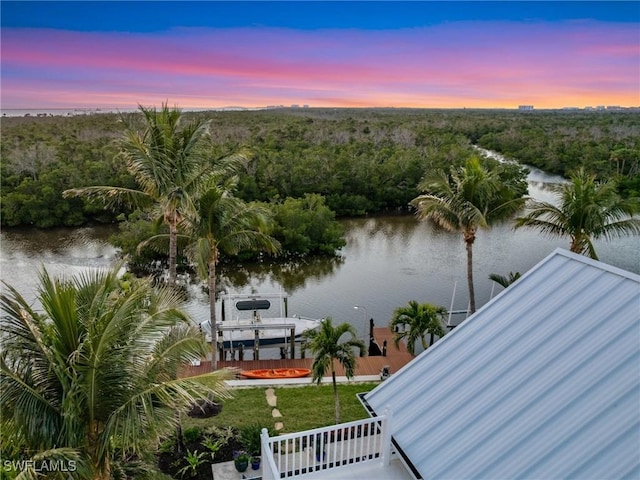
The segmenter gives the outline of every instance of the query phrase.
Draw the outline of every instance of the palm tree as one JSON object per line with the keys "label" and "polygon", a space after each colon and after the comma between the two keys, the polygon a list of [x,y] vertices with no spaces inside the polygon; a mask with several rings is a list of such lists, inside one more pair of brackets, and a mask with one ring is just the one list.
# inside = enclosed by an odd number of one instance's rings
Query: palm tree
{"label": "palm tree", "polygon": [[225,372],[207,375],[214,381],[205,386],[199,378],[177,379],[178,367],[207,353],[207,345],[197,328],[189,324],[177,293],[168,287],[155,289],[148,280],[120,281],[115,268],[109,271],[97,271],[70,279],[52,279],[45,269],[40,276],[38,298],[43,312],[36,312],[16,289],[5,284],[7,292],[0,295],[0,307],[3,313],[3,330],[0,360],[0,401],[3,431],[19,441],[24,451],[39,457],[57,453],[67,458],[77,458],[87,471],[86,478],[109,479],[115,444],[125,453],[137,452],[176,424],[173,412],[213,395],[226,395],[223,380]]}
{"label": "palm tree", "polygon": [[489,279],[500,285],[504,288],[506,288],[518,280],[521,276],[520,272],[509,272],[508,277],[494,273],[489,274]]}
{"label": "palm tree", "polygon": [[598,259],[592,240],[603,238],[609,240],[617,237],[640,234],[640,219],[633,216],[640,212],[640,198],[621,199],[617,193],[615,180],[611,180],[601,183],[597,182],[595,176],[587,174],[584,169],[580,169],[571,175],[568,183],[554,186],[554,194],[557,199],[557,204],[542,202],[531,202],[529,213],[516,219],[516,228],[525,227],[537,229],[553,237],[570,237],[570,251]]}
{"label": "palm tree", "polygon": [[414,198],[411,203],[417,210],[418,218],[431,220],[438,226],[448,231],[462,232],[467,254],[467,279],[469,292],[470,312],[474,313],[476,309],[473,278],[473,247],[478,228],[487,228],[496,223],[509,218],[523,207],[525,201],[523,196],[527,193],[526,170],[503,164],[493,164],[489,167],[482,166],[478,157],[471,156],[461,168],[453,168],[448,172],[440,171],[433,177],[425,177],[418,187],[427,193]]}
{"label": "palm tree", "polygon": [[209,122],[201,120],[182,126],[181,111],[176,107],[171,109],[164,102],[160,110],[138,106],[146,123],[141,132],[131,120],[123,116],[122,120],[125,124],[125,130],[121,145],[121,152],[129,172],[138,184],[139,189],[108,186],[94,186],[67,190],[62,194],[66,197],[82,197],[98,199],[108,207],[123,205],[136,208],[154,206],[156,215],[169,227],[169,283],[174,286],[176,278],[178,224],[185,215],[192,214],[195,210],[194,200],[223,174],[236,171],[247,157],[247,152],[240,152],[213,163],[208,161],[205,140],[208,135]]}
{"label": "palm tree", "polygon": [[[427,303],[421,304],[412,299],[407,306],[401,307],[395,310],[390,324],[390,328],[394,334],[394,342],[397,348],[400,341],[406,339],[407,349],[412,355],[415,355],[415,343],[420,340],[423,349],[426,349],[434,343],[434,336],[442,337],[446,334],[442,324],[448,312],[446,308]],[[426,334],[430,334],[430,340],[427,346]]]}
{"label": "palm tree", "polygon": [[231,191],[235,188],[235,184],[231,181],[208,190],[199,200],[196,215],[186,218],[184,224],[187,235],[191,242],[187,249],[187,256],[195,263],[199,276],[208,283],[210,310],[210,322],[212,342],[212,371],[217,368],[216,354],[217,348],[217,323],[215,307],[216,301],[216,267],[221,254],[234,255],[246,250],[263,250],[275,254],[279,248],[279,243],[268,234],[270,215],[268,209],[256,204],[248,204],[233,196]]}
{"label": "palm tree", "polygon": [[[307,330],[303,335],[306,341],[305,348],[311,350],[315,357],[312,365],[313,381],[320,384],[325,373],[329,368],[332,377],[335,406],[335,423],[340,424],[340,405],[337,387],[335,365],[336,359],[343,367],[347,378],[353,378],[357,359],[352,349],[357,348],[362,356],[365,346],[361,340],[357,339],[357,335],[353,326],[347,323],[343,323],[334,327],[331,317],[322,320],[319,330]],[[341,341],[344,335],[349,335],[345,340]]]}

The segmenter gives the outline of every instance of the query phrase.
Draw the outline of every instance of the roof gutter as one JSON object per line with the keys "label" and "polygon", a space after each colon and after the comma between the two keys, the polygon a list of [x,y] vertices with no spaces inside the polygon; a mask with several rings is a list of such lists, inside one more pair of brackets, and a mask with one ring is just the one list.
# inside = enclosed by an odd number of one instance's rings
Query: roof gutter
{"label": "roof gutter", "polygon": [[[410,460],[402,449],[391,435],[391,440],[392,444],[397,452],[400,456],[402,461],[406,467],[414,477],[418,480],[422,480],[423,477]],[[378,415],[368,402],[366,401],[365,396],[368,392],[356,394],[357,398],[370,416],[371,417],[377,417]]]}

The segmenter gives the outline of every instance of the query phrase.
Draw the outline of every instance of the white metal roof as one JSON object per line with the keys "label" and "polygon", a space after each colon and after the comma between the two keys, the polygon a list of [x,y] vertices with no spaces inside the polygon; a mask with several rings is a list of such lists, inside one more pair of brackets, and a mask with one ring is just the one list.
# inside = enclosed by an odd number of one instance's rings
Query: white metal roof
{"label": "white metal roof", "polygon": [[450,479],[576,478],[585,479],[640,478],[640,276],[558,249],[433,346],[364,397],[378,414],[388,405],[393,413],[392,432],[394,439],[423,478]]}

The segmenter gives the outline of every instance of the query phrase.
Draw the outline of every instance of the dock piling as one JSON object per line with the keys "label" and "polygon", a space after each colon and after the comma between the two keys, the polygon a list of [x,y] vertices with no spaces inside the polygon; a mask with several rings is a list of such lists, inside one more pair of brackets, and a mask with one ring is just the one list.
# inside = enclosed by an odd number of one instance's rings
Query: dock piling
{"label": "dock piling", "polygon": [[259,330],[255,329],[254,344],[254,360],[259,360]]}

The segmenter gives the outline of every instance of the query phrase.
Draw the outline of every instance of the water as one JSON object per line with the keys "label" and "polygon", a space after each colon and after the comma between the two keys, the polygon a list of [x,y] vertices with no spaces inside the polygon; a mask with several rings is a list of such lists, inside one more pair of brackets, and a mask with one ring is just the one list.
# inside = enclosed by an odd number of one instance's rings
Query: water
{"label": "water", "polygon": [[36,297],[37,277],[43,267],[52,275],[56,276],[77,274],[92,268],[106,268],[118,260],[118,250],[108,243],[108,237],[116,230],[111,227],[42,230],[32,229],[11,229],[0,232],[0,278],[15,288],[28,300],[32,300]]}
{"label": "water", "polygon": [[[421,222],[410,216],[385,216],[344,220],[347,244],[336,259],[313,259],[301,264],[253,265],[222,268],[221,284],[227,292],[236,293],[285,291],[290,295],[289,313],[318,318],[330,316],[337,322],[350,322],[362,338],[366,338],[368,318],[374,318],[377,326],[387,325],[396,307],[404,306],[409,300],[434,303],[450,308],[454,289],[456,293],[453,309],[467,309],[466,256],[462,235],[439,231],[426,222]],[[37,271],[43,266],[51,273],[69,275],[91,268],[105,268],[117,260],[117,251],[107,242],[115,227],[94,227],[69,230],[11,230],[0,233],[0,274],[2,279],[18,289],[26,298],[34,299]],[[477,307],[481,306],[502,289],[487,278],[491,272],[507,276],[510,271],[524,273],[559,246],[568,249],[569,239],[550,239],[530,230],[513,230],[510,223],[479,232],[474,248],[474,271]],[[603,262],[640,274],[640,237],[627,237],[607,243],[598,241],[595,248]],[[530,176],[530,195],[537,199],[550,201],[549,185],[563,180],[559,177],[534,169]],[[192,297],[187,309],[197,322],[208,318],[208,299],[200,285],[191,284],[189,288]],[[452,323],[457,323],[465,317],[457,316]]]}

